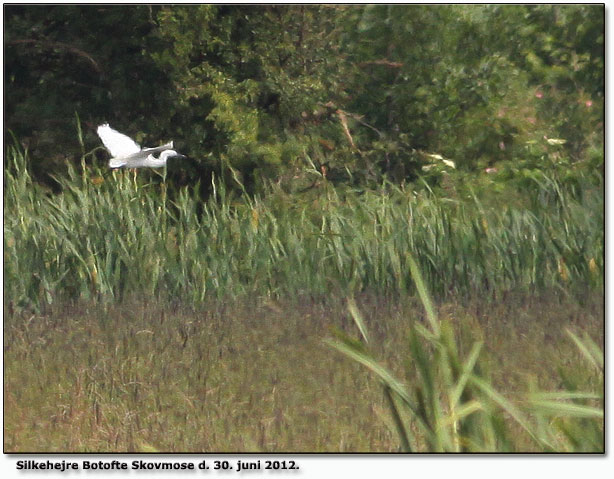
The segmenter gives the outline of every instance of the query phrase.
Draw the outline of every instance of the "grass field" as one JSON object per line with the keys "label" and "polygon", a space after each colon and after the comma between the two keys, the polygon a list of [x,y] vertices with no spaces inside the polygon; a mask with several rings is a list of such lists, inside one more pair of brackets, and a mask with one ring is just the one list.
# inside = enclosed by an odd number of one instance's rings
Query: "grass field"
{"label": "grass field", "polygon": [[301,199],[277,189],[264,199],[234,195],[217,181],[213,197],[203,204],[189,188],[170,198],[164,181],[85,169],[61,180],[62,194],[52,194],[31,182],[25,152],[9,148],[5,173],[4,266],[5,452],[116,451],[466,451],[603,451],[603,358],[596,345],[603,342],[603,184],[596,176],[572,182],[542,174],[525,193],[485,197],[465,191],[446,195],[386,185],[379,191],[340,191],[327,184]]}
{"label": "grass field", "polygon": [[[358,337],[343,302],[304,299],[291,302],[267,301],[215,302],[197,310],[131,302],[107,307],[81,305],[54,310],[45,315],[8,317],[5,324],[5,451],[13,451],[311,451],[398,451],[400,447],[379,382],[323,342],[337,328]],[[442,318],[460,332],[463,321],[471,326],[474,336],[462,338],[461,345],[467,354],[473,338],[480,336],[485,343],[483,367],[490,371],[493,385],[505,395],[522,402],[532,379],[544,390],[559,390],[565,386],[555,368],[560,367],[577,380],[579,389],[599,392],[601,378],[564,333],[565,327],[577,332],[602,329],[602,300],[595,294],[583,308],[552,295],[527,301],[518,297],[500,305],[443,303],[439,308]],[[407,338],[411,325],[424,320],[424,312],[413,302],[395,304],[368,296],[358,299],[381,361],[410,385],[417,379],[403,369],[409,359]],[[541,450],[524,431],[512,428],[509,450]]]}

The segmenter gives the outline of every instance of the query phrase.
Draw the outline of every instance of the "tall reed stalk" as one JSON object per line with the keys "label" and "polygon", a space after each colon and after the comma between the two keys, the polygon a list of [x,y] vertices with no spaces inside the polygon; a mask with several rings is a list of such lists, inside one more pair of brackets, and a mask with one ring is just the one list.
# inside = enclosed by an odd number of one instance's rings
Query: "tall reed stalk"
{"label": "tall reed stalk", "polygon": [[[512,436],[524,435],[531,445],[530,451],[555,452],[604,452],[603,379],[594,391],[580,391],[569,374],[562,373],[566,389],[549,392],[542,392],[533,387],[522,401],[511,401],[497,391],[483,374],[480,359],[482,341],[475,341],[467,354],[461,355],[458,335],[448,322],[443,323],[439,320],[416,262],[409,257],[410,270],[422,303],[426,311],[427,325],[415,321],[408,338],[409,352],[407,377],[414,378],[406,386],[376,359],[370,348],[370,340],[365,322],[353,301],[349,301],[349,311],[362,337],[359,341],[339,332],[336,340],[327,340],[328,344],[371,371],[381,383],[401,452],[512,452]],[[568,330],[568,335],[576,344],[591,367],[603,378],[604,356],[600,349],[587,336],[582,340]]]}

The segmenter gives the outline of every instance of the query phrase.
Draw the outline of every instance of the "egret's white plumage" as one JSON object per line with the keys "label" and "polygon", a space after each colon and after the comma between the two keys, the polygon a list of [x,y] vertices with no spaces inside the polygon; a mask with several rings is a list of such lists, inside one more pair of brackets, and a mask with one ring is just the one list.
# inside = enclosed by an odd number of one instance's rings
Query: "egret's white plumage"
{"label": "egret's white plumage", "polygon": [[[109,162],[109,167],[114,168],[126,167],[129,168],[150,167],[154,168],[166,166],[167,159],[174,156],[181,157],[185,157],[172,149],[174,145],[172,141],[164,145],[153,148],[142,148],[133,140],[127,136],[118,132],[105,123],[98,127],[97,132],[107,150],[111,153],[112,157]],[[156,153],[161,153],[157,159],[154,155]]]}

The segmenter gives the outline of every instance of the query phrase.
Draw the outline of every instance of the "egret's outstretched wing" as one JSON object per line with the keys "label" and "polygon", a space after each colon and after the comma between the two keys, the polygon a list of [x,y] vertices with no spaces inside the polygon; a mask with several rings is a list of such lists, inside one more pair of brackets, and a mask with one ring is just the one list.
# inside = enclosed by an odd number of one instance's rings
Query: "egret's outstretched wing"
{"label": "egret's outstretched wing", "polygon": [[160,152],[174,148],[173,147],[173,141],[170,142],[164,145],[162,145],[158,147],[149,148],[145,148],[142,150],[145,154],[146,151],[148,154],[153,153]]}
{"label": "egret's outstretched wing", "polygon": [[141,149],[139,145],[126,135],[120,133],[113,129],[107,124],[103,124],[98,127],[97,132],[103,143],[113,157],[120,158],[127,156],[132,155],[141,151]]}

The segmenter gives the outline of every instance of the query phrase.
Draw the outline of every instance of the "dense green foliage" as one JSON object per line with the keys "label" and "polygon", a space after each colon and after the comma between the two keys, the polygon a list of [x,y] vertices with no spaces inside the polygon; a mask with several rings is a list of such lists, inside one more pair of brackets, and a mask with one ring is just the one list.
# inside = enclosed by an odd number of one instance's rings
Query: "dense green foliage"
{"label": "dense green foliage", "polygon": [[431,160],[426,154],[442,155],[468,171],[525,159],[528,145],[545,137],[566,140],[561,153],[573,162],[601,156],[603,138],[604,10],[600,5],[292,6],[14,6],[5,8],[6,68],[6,127],[31,149],[35,176],[40,179],[68,159],[77,160],[82,152],[73,135],[75,112],[87,126],[84,140],[87,151],[99,143],[93,131],[102,120],[148,144],[170,139],[193,159],[170,173],[176,181],[209,183],[211,173],[238,179],[250,192],[259,191],[270,180],[292,189],[292,181],[310,163],[327,168],[331,181],[378,185],[383,175],[395,183],[414,179]]}

